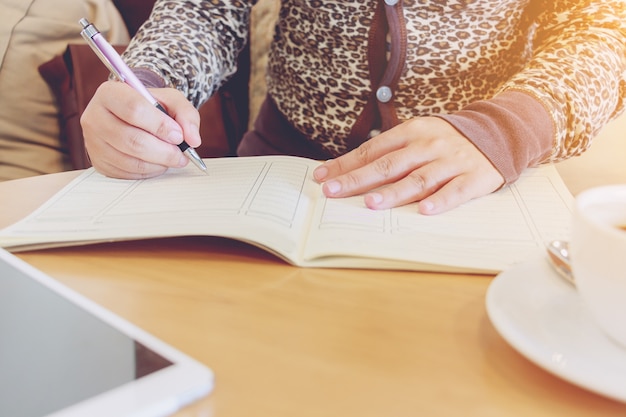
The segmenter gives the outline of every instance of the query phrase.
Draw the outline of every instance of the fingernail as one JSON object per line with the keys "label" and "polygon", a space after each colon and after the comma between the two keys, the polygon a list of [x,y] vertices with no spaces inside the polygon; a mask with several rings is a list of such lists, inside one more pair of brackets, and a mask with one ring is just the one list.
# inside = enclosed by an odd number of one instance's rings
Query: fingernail
{"label": "fingernail", "polygon": [[425,214],[431,213],[434,208],[434,204],[430,201],[426,200],[422,200],[419,205],[421,209],[420,211]]}
{"label": "fingernail", "polygon": [[325,183],[327,191],[332,194],[335,194],[340,191],[341,187],[341,185],[339,182],[335,181],[330,181],[330,182]]}
{"label": "fingernail", "polygon": [[371,203],[378,205],[379,204],[383,201],[383,198],[381,194],[377,193],[372,193],[367,195],[367,197],[370,199]]}
{"label": "fingernail", "polygon": [[314,178],[319,181],[322,181],[327,177],[328,173],[328,169],[324,166],[318,166],[314,171]]}
{"label": "fingernail", "polygon": [[179,160],[178,166],[182,168],[183,167],[188,163],[188,158],[183,154]]}

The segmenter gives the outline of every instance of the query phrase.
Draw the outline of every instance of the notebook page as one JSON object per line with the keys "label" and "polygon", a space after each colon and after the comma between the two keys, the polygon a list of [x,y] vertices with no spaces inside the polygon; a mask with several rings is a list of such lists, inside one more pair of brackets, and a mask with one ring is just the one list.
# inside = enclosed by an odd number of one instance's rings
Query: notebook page
{"label": "notebook page", "polygon": [[432,216],[419,215],[415,204],[387,210],[374,211],[365,207],[361,197],[325,200],[317,207],[309,234],[305,256],[307,263],[330,266],[346,263],[336,255],[368,257],[367,265],[376,265],[374,258],[458,267],[463,270],[473,269],[496,272],[525,259],[532,254],[545,250],[545,244],[552,239],[568,239],[573,198],[562,181],[554,166],[544,166],[527,170],[517,182],[494,193],[469,202],[448,212]]}
{"label": "notebook page", "polygon": [[170,170],[160,177],[144,180],[122,180],[109,178],[89,169],[26,219],[0,232],[0,245],[5,246],[32,243],[52,243],[95,240],[99,241],[187,235],[214,235],[253,241],[273,248],[284,256],[291,256],[297,252],[298,240],[307,219],[311,196],[318,185],[311,180],[311,172],[317,162],[291,157],[262,157],[254,158],[207,159],[208,176],[191,166],[178,170]]}

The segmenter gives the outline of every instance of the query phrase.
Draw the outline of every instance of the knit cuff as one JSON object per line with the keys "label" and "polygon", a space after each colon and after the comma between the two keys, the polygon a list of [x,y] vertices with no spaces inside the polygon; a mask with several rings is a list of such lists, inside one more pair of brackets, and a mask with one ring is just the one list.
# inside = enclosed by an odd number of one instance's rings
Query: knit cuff
{"label": "knit cuff", "polygon": [[143,84],[148,88],[162,88],[166,87],[166,83],[164,79],[160,76],[152,71],[144,68],[133,68],[132,71]]}
{"label": "knit cuff", "polygon": [[436,115],[452,125],[475,145],[490,161],[505,179],[507,185],[517,180],[524,169],[536,165],[549,156],[553,147],[554,127],[551,117],[542,104],[530,95],[517,90],[515,91],[506,91],[491,99],[479,101],[469,105],[458,112],[447,115]]}

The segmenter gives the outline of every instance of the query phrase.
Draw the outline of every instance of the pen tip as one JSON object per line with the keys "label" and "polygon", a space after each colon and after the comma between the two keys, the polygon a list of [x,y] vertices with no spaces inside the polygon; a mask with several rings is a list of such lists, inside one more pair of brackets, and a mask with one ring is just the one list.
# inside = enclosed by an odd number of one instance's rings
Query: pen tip
{"label": "pen tip", "polygon": [[189,147],[184,152],[192,162],[195,165],[206,174],[208,175],[208,171],[206,166],[203,160],[202,159],[193,148]]}

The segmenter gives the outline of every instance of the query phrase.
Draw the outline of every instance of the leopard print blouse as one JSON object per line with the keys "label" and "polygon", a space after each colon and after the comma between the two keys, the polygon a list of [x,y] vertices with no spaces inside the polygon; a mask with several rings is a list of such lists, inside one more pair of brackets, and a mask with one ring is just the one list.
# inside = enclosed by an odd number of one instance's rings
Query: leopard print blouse
{"label": "leopard print blouse", "polygon": [[[402,15],[404,51],[402,70],[395,79],[392,103],[398,122],[418,116],[452,114],[479,100],[490,100],[505,92],[522,92],[540,102],[553,122],[552,147],[539,162],[558,161],[579,154],[589,147],[592,139],[605,124],[622,112],[626,95],[626,5],[620,0],[384,0]],[[328,150],[330,155],[339,155],[349,149],[346,141],[354,124],[373,94],[368,63],[373,25],[382,0],[283,0],[270,52],[267,77],[268,91],[287,120],[299,131]],[[235,70],[235,58],[248,38],[252,0],[157,0],[153,13],[132,42],[125,56],[131,66],[151,70],[182,92],[197,106],[206,101]]]}

